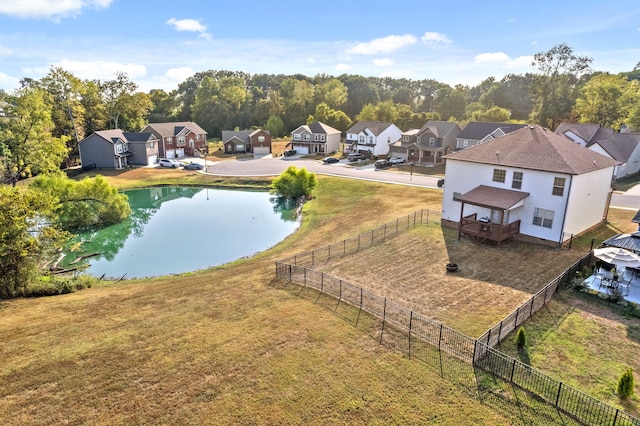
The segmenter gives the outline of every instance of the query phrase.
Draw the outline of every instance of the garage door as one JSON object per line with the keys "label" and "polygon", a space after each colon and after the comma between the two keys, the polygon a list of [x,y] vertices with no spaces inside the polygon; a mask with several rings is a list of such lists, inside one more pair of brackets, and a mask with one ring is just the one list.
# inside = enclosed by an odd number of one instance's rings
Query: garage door
{"label": "garage door", "polygon": [[294,149],[296,150],[296,154],[309,154],[309,147],[307,146],[295,146]]}
{"label": "garage door", "polygon": [[148,159],[147,164],[149,165],[156,164],[158,160],[158,159],[157,155],[150,155],[152,156],[148,156]]}
{"label": "garage door", "polygon": [[184,157],[185,155],[184,148],[181,148],[176,150],[176,156],[179,157]]}
{"label": "garage door", "polygon": [[175,158],[175,152],[172,150],[167,150],[166,154],[166,158],[171,159]]}
{"label": "garage door", "polygon": [[257,155],[266,155],[270,153],[270,151],[269,147],[264,147],[255,147],[254,150],[254,154]]}

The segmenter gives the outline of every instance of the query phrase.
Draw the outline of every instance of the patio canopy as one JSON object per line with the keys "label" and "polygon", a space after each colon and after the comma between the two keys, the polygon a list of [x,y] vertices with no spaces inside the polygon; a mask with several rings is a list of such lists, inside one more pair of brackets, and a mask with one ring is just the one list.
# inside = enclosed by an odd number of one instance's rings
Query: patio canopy
{"label": "patio canopy", "polygon": [[640,231],[636,231],[636,232],[628,234],[619,234],[604,241],[603,244],[607,246],[612,246],[621,248],[629,250],[635,252],[636,254],[640,253]]}
{"label": "patio canopy", "polygon": [[616,247],[606,247],[593,250],[594,256],[608,263],[623,267],[640,268],[640,257],[634,253],[624,249]]}

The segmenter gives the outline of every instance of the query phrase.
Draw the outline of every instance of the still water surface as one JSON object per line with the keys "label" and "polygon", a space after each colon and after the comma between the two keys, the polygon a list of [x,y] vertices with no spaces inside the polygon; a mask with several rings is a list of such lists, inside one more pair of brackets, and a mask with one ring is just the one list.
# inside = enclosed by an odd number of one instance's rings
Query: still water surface
{"label": "still water surface", "polygon": [[183,187],[163,187],[126,191],[133,212],[128,219],[118,224],[101,229],[81,233],[75,241],[83,241],[75,254],[68,255],[62,265],[68,265],[79,255],[100,253],[100,256],[85,259],[90,265],[86,272],[94,276],[137,278],[157,276],[193,271],[223,264],[264,250],[278,243],[297,228],[298,223],[293,209],[278,203],[269,193],[262,192]]}

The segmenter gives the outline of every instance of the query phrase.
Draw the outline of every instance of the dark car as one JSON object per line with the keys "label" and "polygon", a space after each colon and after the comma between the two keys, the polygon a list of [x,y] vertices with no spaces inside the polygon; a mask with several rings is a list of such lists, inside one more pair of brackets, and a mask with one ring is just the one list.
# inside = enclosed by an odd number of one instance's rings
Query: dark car
{"label": "dark car", "polygon": [[287,149],[289,150],[285,150],[283,153],[284,156],[292,156],[296,154],[296,150],[294,149]]}
{"label": "dark car", "polygon": [[352,153],[348,155],[348,160],[352,162],[354,161],[363,160],[365,159],[365,156],[363,154],[357,153]]}
{"label": "dark car", "polygon": [[339,159],[335,157],[327,157],[323,159],[323,163],[325,164],[338,163],[339,161]]}
{"label": "dark car", "polygon": [[183,168],[186,170],[201,170],[204,168],[203,165],[196,163],[192,163],[185,165]]}
{"label": "dark car", "polygon": [[389,160],[385,159],[382,159],[378,160],[374,163],[374,167],[377,169],[382,169],[390,167],[393,165]]}
{"label": "dark car", "polygon": [[445,182],[446,181],[442,178],[437,181],[437,186],[440,188],[444,187]]}

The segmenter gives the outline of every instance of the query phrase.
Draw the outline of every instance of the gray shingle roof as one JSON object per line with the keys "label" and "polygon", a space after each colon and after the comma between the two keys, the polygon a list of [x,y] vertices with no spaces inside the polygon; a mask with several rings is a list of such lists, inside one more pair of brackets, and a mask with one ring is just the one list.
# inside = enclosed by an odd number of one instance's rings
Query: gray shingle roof
{"label": "gray shingle roof", "polygon": [[596,142],[614,159],[622,163],[626,163],[640,143],[640,134],[622,133],[614,133],[611,139],[601,140]]}
{"label": "gray shingle roof", "polygon": [[309,124],[308,127],[313,134],[332,134],[341,133],[341,131],[334,128],[326,124],[320,122],[316,122]]}
{"label": "gray shingle roof", "polygon": [[597,124],[575,123],[564,122],[560,123],[556,129],[555,133],[559,134],[563,134],[570,131],[581,137],[584,141],[588,142],[591,141],[600,127],[601,126]]}
{"label": "gray shingle roof", "polygon": [[484,122],[471,122],[466,125],[462,131],[457,137],[458,139],[481,140],[498,129],[500,129],[506,134],[526,126],[525,124],[512,124],[506,123]]}
{"label": "gray shingle roof", "polygon": [[437,138],[444,138],[450,131],[456,127],[460,128],[456,122],[443,121],[429,121],[422,126],[418,133],[420,135],[426,131],[430,131]]}
{"label": "gray shingle roof", "polygon": [[577,175],[604,168],[615,166],[618,162],[577,144],[566,137],[555,133],[536,125],[530,125],[501,137],[444,156],[445,159],[451,159],[496,165]]}
{"label": "gray shingle roof", "polygon": [[180,131],[186,127],[193,132],[197,134],[204,134],[208,133],[197,124],[193,122],[168,122],[166,123],[150,123],[146,126],[151,128],[160,134],[164,136],[173,136],[177,135]]}
{"label": "gray shingle roof", "polygon": [[248,144],[250,141],[250,135],[252,132],[252,130],[237,130],[239,131],[231,130],[222,130],[222,141],[225,143],[234,137],[235,137],[244,142]]}
{"label": "gray shingle roof", "polygon": [[377,136],[394,123],[389,122],[371,121],[359,121],[349,128],[346,132],[347,133],[357,134],[366,129],[369,129],[373,134]]}

